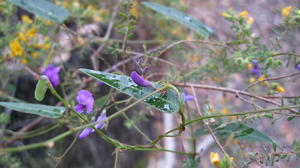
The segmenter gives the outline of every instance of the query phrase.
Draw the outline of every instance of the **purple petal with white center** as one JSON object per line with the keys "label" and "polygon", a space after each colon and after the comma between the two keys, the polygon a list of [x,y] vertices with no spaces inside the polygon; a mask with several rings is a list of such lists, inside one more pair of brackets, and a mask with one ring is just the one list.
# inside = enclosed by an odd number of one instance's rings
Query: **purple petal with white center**
{"label": "purple petal with white center", "polygon": [[74,108],[74,110],[80,114],[84,111],[85,107],[85,105],[81,104],[77,104]]}
{"label": "purple petal with white center", "polygon": [[131,74],[131,78],[137,85],[145,87],[150,86],[154,86],[152,83],[146,80],[135,71],[134,70]]}
{"label": "purple petal with white center", "polygon": [[82,139],[94,132],[94,129],[93,129],[89,127],[86,128],[80,133],[79,138]]}

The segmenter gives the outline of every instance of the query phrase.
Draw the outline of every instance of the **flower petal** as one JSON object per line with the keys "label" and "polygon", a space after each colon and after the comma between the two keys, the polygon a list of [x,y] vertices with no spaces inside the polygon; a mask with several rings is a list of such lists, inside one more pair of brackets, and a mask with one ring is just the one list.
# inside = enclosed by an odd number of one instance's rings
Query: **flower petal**
{"label": "flower petal", "polygon": [[80,133],[79,138],[82,139],[94,132],[94,129],[93,129],[89,127],[86,128]]}
{"label": "flower petal", "polygon": [[97,128],[98,129],[102,129],[104,127],[104,123],[102,121],[107,119],[107,117],[105,113],[101,114],[97,119],[97,122],[100,122],[94,126]]}
{"label": "flower petal", "polygon": [[59,77],[60,67],[56,67],[52,65],[48,65],[48,66],[44,71],[42,74],[47,76],[49,79],[51,83],[54,87],[58,85],[59,85],[60,82]]}
{"label": "flower petal", "polygon": [[85,105],[81,104],[77,104],[74,108],[74,110],[80,114],[84,111],[85,107]]}
{"label": "flower petal", "polygon": [[189,94],[185,92],[183,92],[184,100],[185,101],[189,101],[194,100],[194,96]]}
{"label": "flower petal", "polygon": [[82,104],[86,104],[86,100],[87,100],[91,98],[93,99],[92,93],[87,90],[80,90],[77,95],[76,99],[78,103]]}
{"label": "flower petal", "polygon": [[94,100],[93,97],[89,97],[91,98],[86,99],[85,103],[86,105],[86,109],[88,113],[92,113],[93,111]]}
{"label": "flower petal", "polygon": [[146,80],[142,77],[135,71],[134,70],[131,74],[131,78],[137,85],[145,87],[150,86],[154,86],[152,83]]}

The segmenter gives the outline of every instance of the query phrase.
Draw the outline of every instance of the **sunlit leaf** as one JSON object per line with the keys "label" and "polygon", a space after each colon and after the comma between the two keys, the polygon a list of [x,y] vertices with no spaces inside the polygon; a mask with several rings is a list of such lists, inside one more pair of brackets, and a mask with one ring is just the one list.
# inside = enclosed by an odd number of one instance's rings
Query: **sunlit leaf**
{"label": "sunlit leaf", "polygon": [[69,14],[68,11],[63,8],[57,6],[46,0],[7,0],[9,1],[23,9],[29,12],[41,17],[52,21],[56,23],[61,23],[67,18]]}
{"label": "sunlit leaf", "polygon": [[142,4],[162,14],[167,16],[180,23],[193,30],[203,37],[207,38],[208,37],[213,33],[213,30],[201,22],[190,16],[186,14],[175,9],[154,3],[150,2],[142,2]]}
{"label": "sunlit leaf", "polygon": [[[140,99],[150,94],[155,90],[154,88],[146,87],[139,86],[132,81],[130,77],[126,76],[109,73],[97,71],[86,69],[80,69],[80,70],[88,75],[93,77],[110,86],[136,99]],[[168,113],[174,113],[179,111],[180,105],[180,98],[177,94],[175,90],[172,89],[168,89],[170,90],[161,93],[157,93],[148,98],[146,98],[143,102],[163,112]],[[156,88],[162,88],[162,86],[160,85],[154,84]]]}
{"label": "sunlit leaf", "polygon": [[26,103],[4,102],[0,102],[0,106],[6,107],[6,108],[20,112],[22,112],[31,114],[35,114],[41,116],[51,118],[58,118],[65,112],[65,108],[63,107],[52,106],[37,104]]}

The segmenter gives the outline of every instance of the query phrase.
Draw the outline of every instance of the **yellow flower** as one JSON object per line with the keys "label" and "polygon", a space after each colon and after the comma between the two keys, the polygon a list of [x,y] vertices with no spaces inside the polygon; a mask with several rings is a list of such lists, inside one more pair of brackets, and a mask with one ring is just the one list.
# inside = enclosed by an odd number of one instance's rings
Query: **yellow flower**
{"label": "yellow flower", "polygon": [[34,48],[35,48],[39,49],[43,47],[43,44],[39,43],[35,43],[37,44],[34,44]]}
{"label": "yellow flower", "polygon": [[224,108],[221,110],[221,114],[228,114],[229,112],[228,108],[224,107],[226,108]]}
{"label": "yellow flower", "polygon": [[23,64],[27,64],[28,62],[26,58],[22,58],[21,61]]}
{"label": "yellow flower", "polygon": [[262,75],[257,79],[260,81],[265,79],[266,77],[266,75]]}
{"label": "yellow flower", "polygon": [[32,19],[26,15],[22,15],[21,17],[22,21],[23,22],[27,24],[28,24],[32,23]]}
{"label": "yellow flower", "polygon": [[27,41],[28,43],[28,39],[24,33],[20,32],[19,31],[18,37],[19,39],[26,43]]}
{"label": "yellow flower", "polygon": [[228,12],[224,12],[220,14],[222,15],[221,16],[225,18],[226,18],[230,16],[226,13]]}
{"label": "yellow flower", "polygon": [[254,22],[254,18],[253,17],[249,17],[246,22],[247,24],[247,25],[251,26],[253,23]]}
{"label": "yellow flower", "polygon": [[275,90],[280,93],[285,92],[285,90],[282,86],[278,85],[279,86],[276,86]]}
{"label": "yellow flower", "polygon": [[11,52],[13,57],[20,56],[22,56],[23,52],[24,54],[24,50],[23,48],[17,39],[16,39],[12,41],[11,41],[9,45],[10,47]]}
{"label": "yellow flower", "polygon": [[248,11],[244,10],[245,11],[240,12],[239,16],[245,19],[248,19]]}
{"label": "yellow flower", "polygon": [[44,41],[49,41],[49,37],[47,35],[44,39]]}
{"label": "yellow flower", "polygon": [[252,70],[253,66],[251,63],[248,63],[247,66],[248,70]]}
{"label": "yellow flower", "polygon": [[99,14],[102,15],[106,15],[110,12],[106,9],[103,8],[99,10]]}
{"label": "yellow flower", "polygon": [[250,84],[255,82],[257,80],[255,78],[251,77],[250,79],[249,77],[249,82]]}
{"label": "yellow flower", "polygon": [[283,8],[282,8],[281,12],[282,16],[286,17],[284,18],[289,18],[290,17],[291,9],[292,11],[292,6],[288,6]]}
{"label": "yellow flower", "polygon": [[132,9],[131,7],[130,12],[133,16],[138,17],[140,16],[139,7],[139,3],[135,0],[132,5]]}
{"label": "yellow flower", "polygon": [[219,167],[221,162],[221,159],[218,153],[212,152],[210,154],[210,160],[211,162],[214,166]]}
{"label": "yellow flower", "polygon": [[95,15],[94,17],[93,15],[93,21],[95,22],[99,22],[103,21],[103,18],[99,16]]}
{"label": "yellow flower", "polygon": [[39,53],[37,52],[33,52],[32,55],[33,58],[37,58],[39,55]]}
{"label": "yellow flower", "polygon": [[42,49],[47,50],[51,47],[51,44],[46,44],[42,46]]}
{"label": "yellow flower", "polygon": [[32,27],[34,28],[29,29],[26,34],[29,38],[32,38],[36,36],[36,28]]}
{"label": "yellow flower", "polygon": [[47,26],[49,26],[53,24],[53,22],[47,20],[43,22],[45,23],[44,24]]}
{"label": "yellow flower", "polygon": [[79,36],[78,35],[77,40],[80,45],[84,45],[85,44],[85,40]]}

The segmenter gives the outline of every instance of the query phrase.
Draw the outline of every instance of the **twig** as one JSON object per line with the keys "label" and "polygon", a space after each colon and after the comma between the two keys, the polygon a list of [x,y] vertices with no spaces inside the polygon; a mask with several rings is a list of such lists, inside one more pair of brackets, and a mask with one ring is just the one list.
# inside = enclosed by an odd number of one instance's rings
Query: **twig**
{"label": "twig", "polygon": [[295,76],[300,75],[300,72],[295,72],[297,73],[293,73],[281,76],[270,78],[264,78],[266,79],[256,81],[251,84],[244,89],[243,90],[243,91],[247,91],[248,90],[252,87],[256,85],[265,81],[279,80],[279,79]]}
{"label": "twig", "polygon": [[91,56],[91,60],[93,65],[93,69],[96,70],[100,69],[99,68],[98,62],[97,59],[97,55],[99,55],[102,51],[105,47],[106,48],[107,43],[112,31],[114,23],[114,21],[117,15],[118,11],[119,8],[123,0],[119,0],[117,4],[115,6],[113,10],[113,12],[111,17],[110,22],[107,29],[106,33],[104,37],[104,40],[101,46],[95,51],[93,53]]}
{"label": "twig", "polygon": [[[270,100],[262,96],[255,95],[248,92],[247,92],[240,90],[233,89],[229,88],[215,86],[207,85],[198,84],[184,83],[172,83],[173,85],[181,87],[193,87],[197,88],[204,89],[212,90],[225,92],[235,94],[239,94],[255,98],[256,99],[269,103],[279,106],[281,106],[281,104],[275,101]],[[291,112],[299,115],[300,114],[296,111],[291,109],[288,110]]]}

